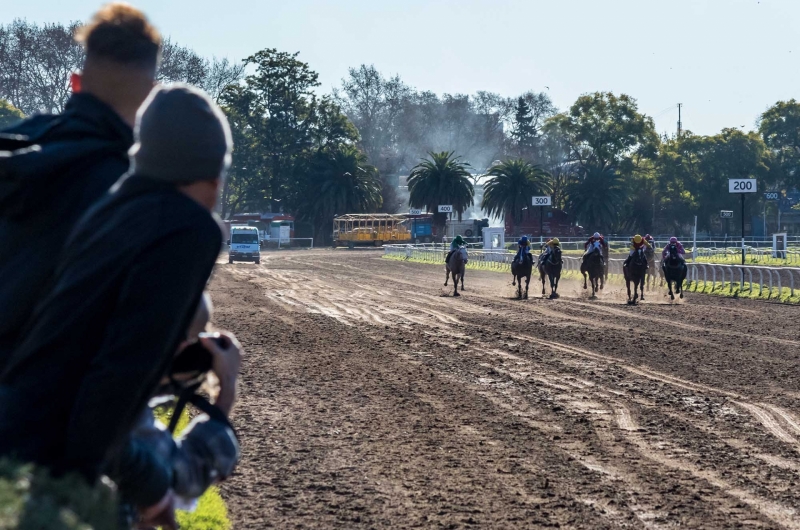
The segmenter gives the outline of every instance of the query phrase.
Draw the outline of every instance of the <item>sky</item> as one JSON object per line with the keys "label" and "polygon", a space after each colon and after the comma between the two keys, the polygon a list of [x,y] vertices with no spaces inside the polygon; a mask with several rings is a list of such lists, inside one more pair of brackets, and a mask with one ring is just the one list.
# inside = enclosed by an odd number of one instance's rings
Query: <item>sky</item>
{"label": "sky", "polygon": [[[726,127],[755,129],[758,116],[775,102],[800,96],[800,0],[319,0],[133,0],[167,36],[202,55],[240,59],[266,47],[295,53],[318,73],[323,93],[339,85],[350,67],[371,63],[386,75],[399,74],[406,83],[418,89],[444,93],[473,93],[483,89],[514,97],[528,90],[547,92],[559,109],[566,109],[582,94],[604,90],[636,97],[641,111],[654,117],[658,133],[673,133],[677,126],[677,103],[683,103],[683,128],[698,134],[714,134]],[[96,0],[0,0],[0,25],[21,17],[33,22],[64,22],[88,19],[101,3]]]}

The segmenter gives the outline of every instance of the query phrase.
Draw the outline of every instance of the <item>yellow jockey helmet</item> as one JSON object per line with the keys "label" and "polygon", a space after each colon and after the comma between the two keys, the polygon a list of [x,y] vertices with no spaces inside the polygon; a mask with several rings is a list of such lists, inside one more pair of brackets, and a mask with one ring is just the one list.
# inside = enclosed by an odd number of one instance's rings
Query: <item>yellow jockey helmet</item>
{"label": "yellow jockey helmet", "polygon": [[639,244],[641,243],[643,239],[641,235],[637,234],[633,237],[633,241],[635,244]]}
{"label": "yellow jockey helmet", "polygon": [[552,238],[551,243],[555,246],[560,246],[560,242],[558,238],[557,237],[553,237],[555,238]]}

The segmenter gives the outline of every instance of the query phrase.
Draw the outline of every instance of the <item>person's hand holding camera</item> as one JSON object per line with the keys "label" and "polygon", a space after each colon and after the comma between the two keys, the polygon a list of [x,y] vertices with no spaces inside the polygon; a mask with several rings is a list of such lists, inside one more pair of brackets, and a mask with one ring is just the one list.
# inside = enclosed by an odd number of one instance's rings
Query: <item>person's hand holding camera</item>
{"label": "person's hand holding camera", "polygon": [[175,495],[171,488],[157,504],[139,510],[140,519],[135,528],[144,529],[154,529],[157,527],[163,530],[173,530],[178,529],[178,524],[175,517]]}
{"label": "person's hand holding camera", "polygon": [[236,400],[238,375],[241,363],[241,346],[233,334],[226,332],[216,332],[214,333],[201,333],[199,337],[201,344],[212,354],[212,370],[219,381],[220,391],[214,404],[228,417]]}

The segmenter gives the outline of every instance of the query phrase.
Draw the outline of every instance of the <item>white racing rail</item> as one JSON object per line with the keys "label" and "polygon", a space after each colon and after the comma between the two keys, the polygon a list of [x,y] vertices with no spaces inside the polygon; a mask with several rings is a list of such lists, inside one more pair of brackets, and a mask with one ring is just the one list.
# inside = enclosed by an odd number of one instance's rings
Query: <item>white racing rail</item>
{"label": "white racing rail", "polygon": [[[688,269],[687,282],[702,283],[701,291],[705,293],[710,281],[710,292],[729,290],[733,292],[735,286],[739,287],[741,292],[752,292],[758,288],[758,297],[762,296],[764,290],[767,289],[767,299],[771,297],[775,287],[780,294],[785,286],[789,288],[791,297],[795,296],[795,276],[800,288],[800,268],[792,267],[745,266],[687,262]],[[443,263],[447,248],[426,245],[384,245],[384,255],[433,263]],[[469,261],[480,263],[486,268],[510,272],[510,266],[515,256],[515,252],[503,251],[469,250]],[[579,273],[582,257],[563,256],[564,271]],[[609,274],[622,275],[623,259],[609,259]],[[655,263],[660,267],[660,260]]]}

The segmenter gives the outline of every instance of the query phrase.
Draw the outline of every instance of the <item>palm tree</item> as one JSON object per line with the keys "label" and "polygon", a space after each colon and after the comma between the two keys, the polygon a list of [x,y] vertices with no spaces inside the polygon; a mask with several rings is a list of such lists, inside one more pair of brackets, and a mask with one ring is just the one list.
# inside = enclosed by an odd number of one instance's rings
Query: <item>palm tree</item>
{"label": "palm tree", "polygon": [[576,180],[569,184],[566,189],[566,203],[568,212],[580,223],[590,231],[607,231],[616,227],[627,199],[622,178],[611,168],[603,168],[592,166],[584,166],[579,171]]}
{"label": "palm tree", "polygon": [[381,190],[381,182],[376,168],[368,164],[366,156],[354,146],[344,144],[318,151],[313,158],[308,174],[310,178],[301,209],[306,219],[313,222],[318,238],[326,239],[330,234],[333,216],[348,213],[364,213],[378,209],[382,205]]}
{"label": "palm tree", "polygon": [[512,214],[514,222],[518,224],[522,219],[522,214],[524,209],[531,206],[531,197],[538,195],[546,195],[551,193],[550,175],[540,167],[520,159],[514,159],[497,164],[491,167],[487,173],[491,178],[485,183],[482,207],[489,215],[503,217]]}
{"label": "palm tree", "polygon": [[[438,205],[452,205],[454,211],[461,222],[462,215],[473,203],[474,188],[470,179],[469,164],[460,162],[458,157],[453,156],[453,152],[429,152],[429,159],[424,159],[412,169],[408,179],[409,199],[410,206],[414,208],[425,208],[430,212],[438,212]],[[435,213],[435,218],[440,226],[444,224],[444,215]]]}

